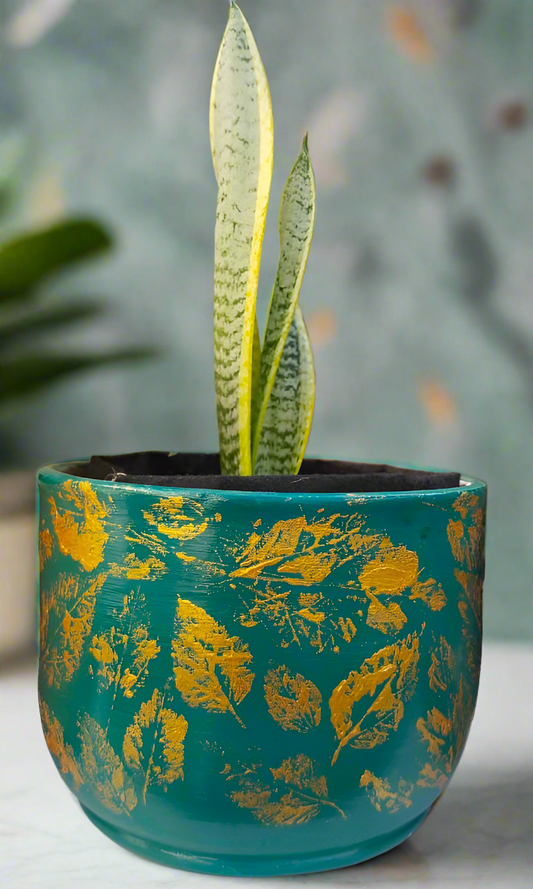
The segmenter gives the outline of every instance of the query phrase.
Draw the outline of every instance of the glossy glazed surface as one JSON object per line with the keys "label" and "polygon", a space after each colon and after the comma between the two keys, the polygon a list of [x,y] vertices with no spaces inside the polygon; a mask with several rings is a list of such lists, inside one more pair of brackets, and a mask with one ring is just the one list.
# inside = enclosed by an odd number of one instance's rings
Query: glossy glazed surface
{"label": "glossy glazed surface", "polygon": [[156,860],[217,873],[267,874],[311,871],[360,861],[399,843],[420,823],[451,777],[464,747],[476,700],[480,660],[485,486],[472,480],[461,489],[384,495],[284,495],[178,490],[84,481],[49,468],[40,472],[41,644],[39,689],[44,733],[59,770],[95,822],[118,841]]}

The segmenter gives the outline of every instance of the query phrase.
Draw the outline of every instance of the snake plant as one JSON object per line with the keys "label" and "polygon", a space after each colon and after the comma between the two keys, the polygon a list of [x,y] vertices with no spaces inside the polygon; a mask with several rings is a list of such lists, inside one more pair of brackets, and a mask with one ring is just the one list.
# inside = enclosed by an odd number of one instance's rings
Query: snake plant
{"label": "snake plant", "polygon": [[311,346],[298,301],[313,235],[316,202],[315,183],[306,137],[283,193],[279,218],[280,257],[261,349],[256,310],[261,256],[272,178],[274,139],[273,115],[268,81],[253,34],[241,10],[232,0],[227,24],[215,68],[210,105],[210,130],[213,161],[218,187],[215,245],[214,341],[216,398],[222,473],[236,475],[297,474],[305,452],[313,414],[315,391],[315,378]]}

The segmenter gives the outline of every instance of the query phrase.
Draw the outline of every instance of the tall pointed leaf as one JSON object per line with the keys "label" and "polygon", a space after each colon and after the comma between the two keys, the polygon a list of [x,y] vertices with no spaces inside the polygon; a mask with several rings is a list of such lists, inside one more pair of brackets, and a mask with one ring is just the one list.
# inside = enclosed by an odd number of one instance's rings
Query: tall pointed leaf
{"label": "tall pointed leaf", "polygon": [[297,474],[303,460],[312,422],[315,394],[315,377],[312,351],[301,310],[297,305],[268,403],[260,439],[255,468],[255,475]]}
{"label": "tall pointed leaf", "polygon": [[[252,462],[256,461],[260,446],[261,433],[274,383],[300,293],[313,235],[316,205],[315,183],[306,137],[301,152],[287,182],[282,199],[279,219],[280,259],[269,310],[261,363],[261,376],[257,401],[253,419],[253,433]],[[296,343],[296,330],[292,335]],[[298,321],[298,331],[303,325]]]}
{"label": "tall pointed leaf", "polygon": [[258,324],[256,318],[254,328],[253,352],[252,357],[252,417],[253,415],[259,394],[261,367],[261,342]]}
{"label": "tall pointed leaf", "polygon": [[268,82],[257,47],[249,26],[237,5],[232,1],[228,22],[215,69],[211,99],[210,126],[213,160],[219,188],[215,237],[215,323],[214,327],[215,381],[222,471],[226,474],[251,475],[251,409],[252,363],[256,301],[262,245],[271,184],[273,155],[273,120]]}

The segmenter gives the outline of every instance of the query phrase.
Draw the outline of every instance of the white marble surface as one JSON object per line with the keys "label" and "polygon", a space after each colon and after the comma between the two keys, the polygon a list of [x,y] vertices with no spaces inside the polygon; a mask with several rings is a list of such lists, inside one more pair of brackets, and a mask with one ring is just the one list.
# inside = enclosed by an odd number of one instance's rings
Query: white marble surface
{"label": "white marble surface", "polygon": [[[232,880],[242,886],[249,884],[255,889],[323,886],[444,889],[533,889],[533,648],[486,644],[478,708],[466,752],[452,784],[434,813],[411,840],[386,855],[357,867],[316,875],[280,879]],[[120,849],[96,830],[87,820],[57,774],[42,738],[37,711],[35,669],[29,665],[0,674],[0,889],[146,889],[179,885],[183,889],[230,889],[231,879],[179,872],[146,862]]]}

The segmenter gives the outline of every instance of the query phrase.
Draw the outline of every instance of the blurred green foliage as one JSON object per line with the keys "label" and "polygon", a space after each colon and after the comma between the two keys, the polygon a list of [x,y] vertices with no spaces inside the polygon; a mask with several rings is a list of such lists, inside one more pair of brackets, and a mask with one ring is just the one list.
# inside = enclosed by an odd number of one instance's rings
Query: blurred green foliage
{"label": "blurred green foliage", "polygon": [[109,231],[97,220],[78,218],[67,218],[59,222],[42,229],[21,234],[0,245],[0,404],[33,393],[72,373],[111,363],[134,360],[150,356],[152,352],[148,349],[130,348],[85,353],[48,351],[35,344],[36,335],[100,316],[106,309],[101,301],[68,302],[48,308],[42,305],[43,288],[50,280],[70,267],[106,253],[113,247],[113,240]]}

